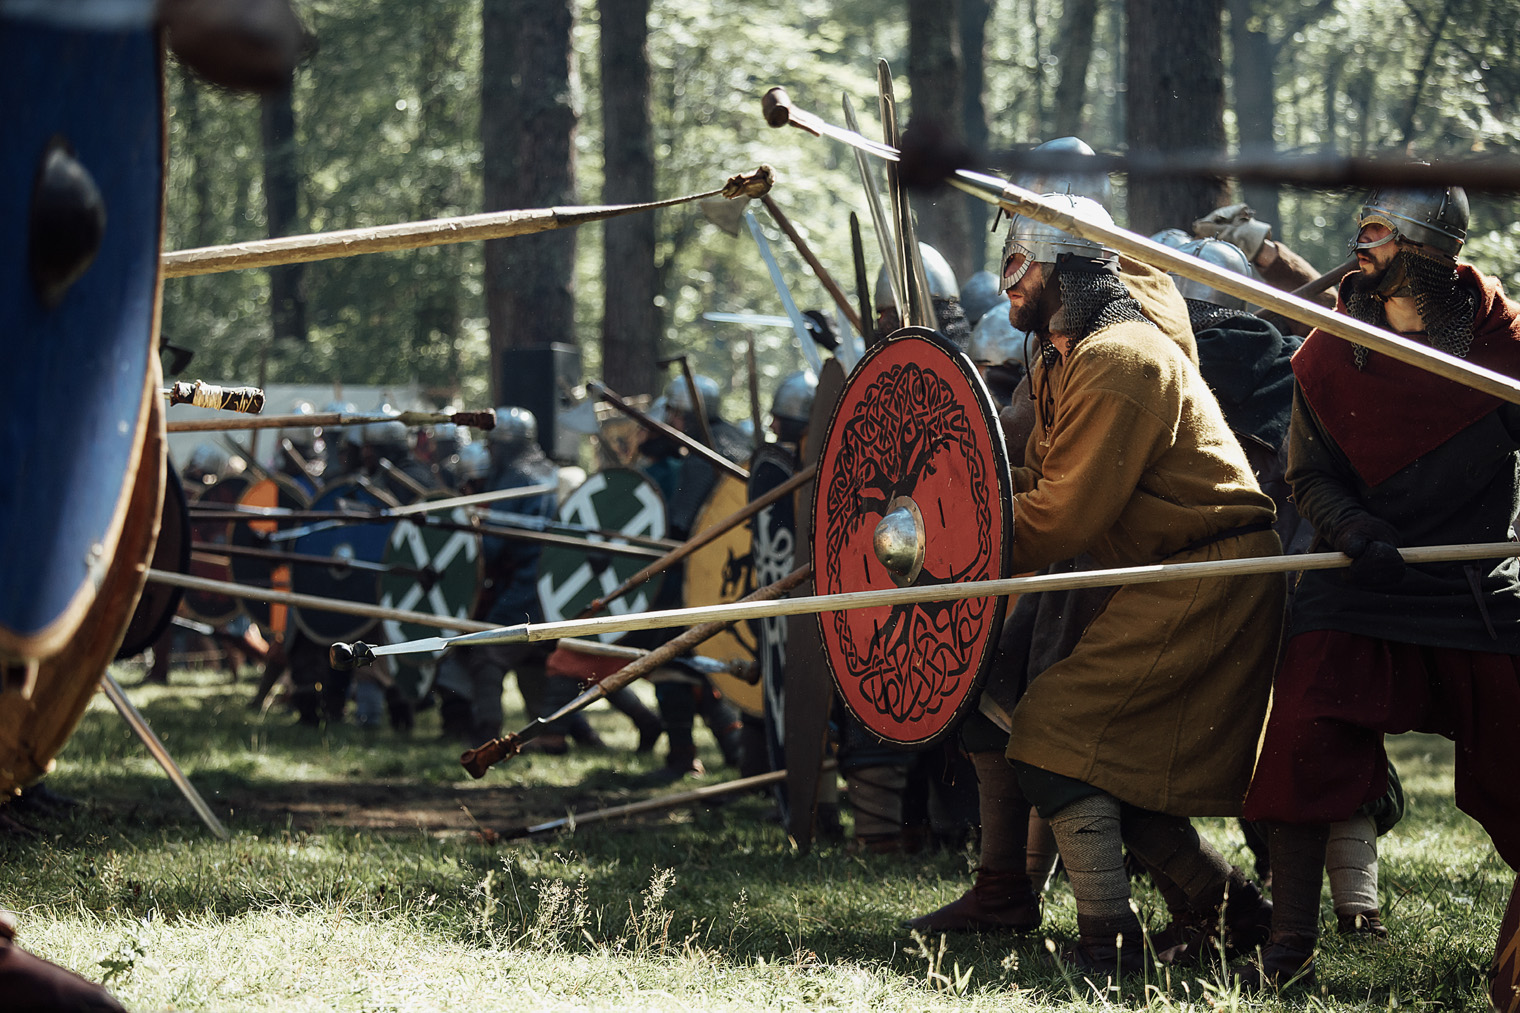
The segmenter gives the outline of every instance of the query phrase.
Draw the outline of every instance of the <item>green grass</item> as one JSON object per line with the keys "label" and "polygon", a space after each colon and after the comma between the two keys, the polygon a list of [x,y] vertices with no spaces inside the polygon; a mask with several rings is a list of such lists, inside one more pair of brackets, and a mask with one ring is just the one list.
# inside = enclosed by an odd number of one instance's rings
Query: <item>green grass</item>
{"label": "green grass", "polygon": [[[1355,946],[1326,936],[1315,992],[1242,1000],[1206,968],[1124,983],[1122,994],[1102,994],[1049,959],[1074,936],[1074,907],[1064,882],[1053,886],[1041,935],[914,940],[899,922],[957,896],[969,882],[970,852],[912,857],[858,857],[831,843],[802,856],[790,849],[765,797],[744,797],[717,808],[666,812],[562,836],[486,844],[475,827],[499,829],[651,794],[634,783],[655,761],[624,751],[515,758],[474,783],[457,764],[458,749],[437,740],[437,715],[424,712],[411,738],[344,727],[316,733],[277,711],[263,718],[246,710],[249,683],[228,687],[217,675],[175,672],[171,688],[137,686],[137,670],[117,673],[175,757],[234,833],[228,844],[212,839],[106,701],[97,697],[47,783],[87,805],[64,816],[32,820],[39,838],[0,838],[0,904],[19,911],[21,945],[108,985],[133,1010],[727,1009],[964,1010],[1126,1006],[1185,1011],[1231,1008],[1486,1010],[1484,974],[1511,877],[1479,828],[1452,806],[1452,748],[1438,737],[1406,736],[1390,742],[1409,797],[1409,815],[1382,843],[1382,905],[1393,936],[1386,947]],[[1250,866],[1236,827],[1211,819],[1200,827],[1234,862]],[[615,747],[632,747],[632,726],[611,711],[594,710],[593,721]],[[1136,898],[1154,929],[1164,920],[1158,896],[1137,883]],[[703,756],[715,771],[720,760],[709,739]]]}

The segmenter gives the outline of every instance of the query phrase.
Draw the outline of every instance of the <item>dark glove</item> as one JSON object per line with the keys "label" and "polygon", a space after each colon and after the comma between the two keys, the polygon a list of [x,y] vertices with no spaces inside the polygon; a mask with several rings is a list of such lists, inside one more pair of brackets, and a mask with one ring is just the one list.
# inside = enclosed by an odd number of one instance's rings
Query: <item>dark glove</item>
{"label": "dark glove", "polygon": [[1353,559],[1348,575],[1354,584],[1369,589],[1391,586],[1398,583],[1404,575],[1405,564],[1397,549],[1398,532],[1392,525],[1378,518],[1368,515],[1353,521],[1342,528],[1334,542],[1334,547]]}

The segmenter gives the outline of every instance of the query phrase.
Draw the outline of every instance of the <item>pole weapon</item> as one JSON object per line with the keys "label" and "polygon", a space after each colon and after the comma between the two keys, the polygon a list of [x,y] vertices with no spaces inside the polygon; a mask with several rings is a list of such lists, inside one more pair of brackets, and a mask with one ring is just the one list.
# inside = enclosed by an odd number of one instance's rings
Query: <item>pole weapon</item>
{"label": "pole weapon", "polygon": [[132,730],[144,744],[150,753],[208,828],[220,841],[230,840],[230,834],[186,776],[143,716],[127,697],[124,690],[109,671],[102,677],[102,690]]}
{"label": "pole weapon", "polygon": [[[907,188],[900,174],[897,161],[888,161],[885,166],[890,204],[896,228],[897,252],[905,285],[906,298],[902,323],[936,329],[938,325],[918,245]],[[898,148],[900,141],[891,70],[886,59],[880,59],[877,64],[879,103],[885,142],[891,147]]]}
{"label": "pole weapon", "polygon": [[[1112,225],[1084,219],[1041,201],[1038,195],[993,176],[957,168],[944,182],[974,197],[1053,226],[1078,237],[1098,242],[1166,271],[1205,282],[1212,287],[1396,359],[1509,402],[1520,403],[1520,381],[1439,351],[1422,343],[1360,321],[1229,270],[1223,269]],[[791,124],[813,134],[823,133],[891,161],[898,161],[899,153],[881,154],[881,146],[866,138],[850,139],[851,132],[830,125],[820,130],[823,120],[792,105],[783,88],[771,88],[761,102],[768,122],[775,126]]]}
{"label": "pole weapon", "polygon": [[338,427],[395,421],[408,426],[448,423],[486,430],[495,428],[495,410],[451,413],[424,411],[405,411],[397,413],[367,413],[335,412],[232,418],[171,420],[166,423],[167,432],[196,432],[295,428]]}
{"label": "pole weapon", "polygon": [[639,204],[590,206],[566,206],[527,210],[513,210],[249,242],[168,252],[161,257],[164,278],[171,278],[355,256],[368,253],[398,251],[470,241],[498,239],[572,227],[609,218],[721,196],[731,199],[744,196],[757,197],[770,190],[773,174],[768,166],[761,166],[752,172],[730,177],[722,187],[704,193]]}
{"label": "pole weapon", "polygon": [[[864,189],[878,247],[883,259],[891,299],[900,320],[904,320],[905,285],[893,246],[894,239],[882,203],[876,178],[867,159],[867,153],[873,153],[869,147],[854,146],[852,148]],[[844,133],[858,138],[868,146],[878,144],[860,134],[855,111],[849,96],[842,95],[842,106],[849,130]],[[823,121],[818,122],[834,129]],[[766,118],[770,122],[769,111]]]}
{"label": "pole weapon", "polygon": [[1075,155],[1069,152],[1006,150],[977,155],[967,149],[942,146],[937,130],[921,130],[915,123],[905,138],[905,171],[912,185],[940,183],[946,170],[971,165],[994,166],[1016,174],[1119,172],[1134,178],[1231,178],[1247,182],[1285,183],[1305,189],[1373,189],[1381,187],[1462,187],[1471,192],[1511,193],[1520,191],[1520,159],[1510,156],[1450,159],[1434,165],[1416,162],[1403,155],[1380,156],[1302,155],[1277,154],[1245,160],[1210,150],[1132,152],[1127,155]]}
{"label": "pole weapon", "polygon": [[[819,595],[776,601],[742,601],[717,605],[503,627],[493,631],[446,638],[427,638],[400,644],[372,645],[361,642],[331,645],[329,662],[337,669],[362,667],[383,656],[432,651],[447,647],[521,643],[688,625],[695,623],[730,622],[784,616],[1104,586],[1121,586],[1179,580],[1295,572],[1349,567],[1352,560],[1341,552],[1327,552],[1128,567],[1070,573],[1008,578]],[[1505,542],[1404,548],[1398,550],[1407,564],[1451,561],[1493,559],[1520,556],[1520,543]]]}
{"label": "pole weapon", "polygon": [[698,387],[686,353],[682,353],[676,356],[658,359],[657,364],[663,367],[673,362],[679,363],[691,402],[695,407],[695,412],[701,432],[703,445],[715,449],[715,443],[708,418],[708,407]]}
{"label": "pole weapon", "polygon": [[265,402],[265,392],[257,387],[225,387],[198,380],[191,382],[176,382],[161,392],[170,405],[189,404],[199,407],[243,413],[256,414],[262,412]]}
{"label": "pole weapon", "polygon": [[601,382],[589,381],[586,385],[588,391],[606,401],[619,411],[650,432],[670,438],[742,481],[748,482],[748,471],[687,435],[649,416],[630,404]]}
{"label": "pole weapon", "polygon": [[[520,731],[492,740],[466,752],[461,757],[461,764],[475,778],[483,777],[490,766],[520,752],[523,743],[549,731],[551,725],[605,697],[678,657],[725,629],[735,620],[724,619],[694,626],[599,682],[552,714],[538,719]],[[785,594],[808,578],[813,570],[810,565],[799,568],[775,583],[756,590],[733,604],[764,604]],[[338,649],[345,645],[334,645],[329,657],[338,657]]]}
{"label": "pole weapon", "polygon": [[[511,828],[495,834],[497,838],[505,840],[518,839],[568,827],[572,832],[579,827],[612,820],[622,817],[658,811],[748,791],[783,782],[788,775],[785,769],[750,776],[667,795],[582,813],[571,813],[564,817],[540,823]],[[837,761],[829,760],[822,765],[822,770],[834,770],[837,766]]]}
{"label": "pole weapon", "polygon": [[699,532],[678,547],[631,576],[615,589],[590,603],[581,613],[581,618],[594,614],[657,574],[706,545],[812,479],[816,471],[816,466],[810,466],[734,513]]}
{"label": "pole weapon", "polygon": [[755,242],[789,320],[801,351],[816,376],[822,369],[822,360],[808,328],[790,293],[768,241],[753,213],[746,209],[743,216],[746,225]]}
{"label": "pole weapon", "polygon": [[864,335],[865,327],[863,319],[850,304],[848,298],[802,237],[771,195],[766,194],[761,197],[761,202],[777,225],[787,237],[844,314],[856,332]]}

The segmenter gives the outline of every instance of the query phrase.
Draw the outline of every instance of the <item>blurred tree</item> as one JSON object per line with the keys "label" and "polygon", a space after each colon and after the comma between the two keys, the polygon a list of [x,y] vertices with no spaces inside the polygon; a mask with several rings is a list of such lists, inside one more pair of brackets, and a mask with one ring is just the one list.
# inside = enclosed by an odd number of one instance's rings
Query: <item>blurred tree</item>
{"label": "blurred tree", "polygon": [[[598,0],[604,167],[603,202],[609,204],[650,202],[656,198],[650,99],[651,75],[648,48],[649,0]],[[656,362],[660,355],[661,315],[656,300],[660,293],[656,256],[657,211],[614,218],[604,223],[602,350],[602,374],[623,394],[654,394],[663,380]]]}
{"label": "blurred tree", "polygon": [[[570,42],[574,18],[569,0],[484,0],[482,7],[481,134],[485,210],[542,208],[575,203],[576,58]],[[505,350],[561,342],[575,344],[574,267],[577,230],[565,229],[485,243],[485,296],[490,328],[491,391],[499,395]]]}
{"label": "blurred tree", "polygon": [[[1127,0],[1126,119],[1129,152],[1222,152],[1225,148],[1222,49],[1222,0]],[[1192,221],[1200,212],[1224,204],[1229,192],[1223,181],[1195,178],[1131,179],[1128,195],[1128,227],[1145,234]]]}
{"label": "blurred tree", "polygon": [[[950,144],[964,143],[960,0],[907,0],[909,31],[908,73],[910,86],[909,104],[898,112],[900,129],[912,118],[939,125]],[[932,192],[913,194],[919,238],[943,254],[960,279],[972,272],[970,221],[965,200],[959,192],[944,187]]]}
{"label": "blurred tree", "polygon": [[[305,229],[300,213],[301,180],[292,86],[264,95],[261,100],[261,132],[263,143],[263,173],[267,231],[271,238],[303,233]],[[305,342],[307,335],[303,263],[269,267],[271,324],[274,338]],[[264,382],[264,372],[261,367],[259,381]]]}

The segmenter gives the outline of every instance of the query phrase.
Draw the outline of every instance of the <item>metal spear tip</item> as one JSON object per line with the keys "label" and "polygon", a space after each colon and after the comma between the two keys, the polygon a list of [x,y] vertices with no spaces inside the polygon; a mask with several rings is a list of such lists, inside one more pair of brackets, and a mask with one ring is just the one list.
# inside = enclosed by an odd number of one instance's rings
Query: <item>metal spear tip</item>
{"label": "metal spear tip", "polygon": [[919,118],[911,123],[903,132],[900,143],[899,176],[904,185],[926,189],[938,187],[957,170],[973,165],[976,161],[975,153],[962,139],[954,135],[940,123]]}
{"label": "metal spear tip", "polygon": [[787,125],[791,117],[791,100],[784,87],[776,86],[768,90],[762,97],[762,110],[767,123],[772,127],[780,128]]}
{"label": "metal spear tip", "polygon": [[338,643],[332,644],[329,651],[329,663],[334,670],[347,671],[360,667],[367,667],[373,664],[375,659],[371,645],[361,642],[355,642],[351,644]]}

